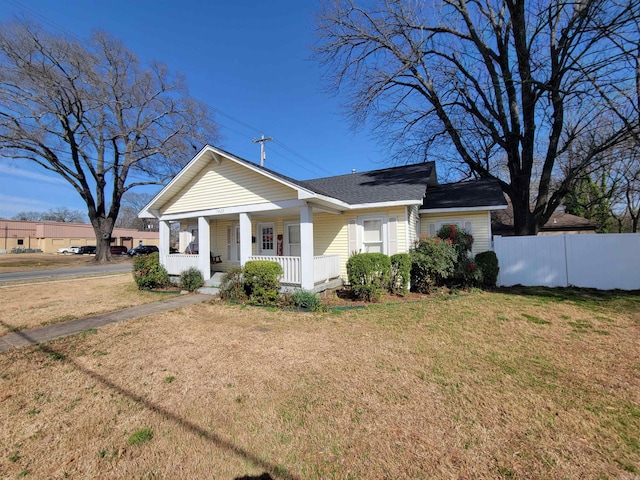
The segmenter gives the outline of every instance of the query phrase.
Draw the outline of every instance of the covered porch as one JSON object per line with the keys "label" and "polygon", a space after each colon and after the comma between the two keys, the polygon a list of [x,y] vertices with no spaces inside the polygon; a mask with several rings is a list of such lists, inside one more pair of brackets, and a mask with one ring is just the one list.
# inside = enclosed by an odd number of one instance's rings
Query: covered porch
{"label": "covered porch", "polygon": [[[244,266],[247,261],[258,260],[274,261],[282,266],[283,273],[280,279],[283,287],[316,291],[340,285],[341,259],[339,255],[314,254],[313,207],[305,202],[298,201],[296,206],[284,205],[272,210],[257,212],[230,212],[226,209],[204,212],[196,217],[160,218],[160,259],[170,275],[178,275],[190,268],[198,268],[207,282],[215,272],[222,272],[234,265]],[[192,241],[181,253],[169,253],[170,221],[180,221],[182,225],[191,225]]]}
{"label": "covered porch", "polygon": [[[301,266],[301,257],[285,256],[256,256],[252,255],[248,260],[261,260],[277,262],[282,266],[283,273],[279,279],[283,286],[302,288],[302,280],[303,276]],[[320,285],[327,284],[340,277],[340,257],[336,255],[322,255],[313,257],[313,287],[311,290],[317,289]],[[184,271],[192,267],[200,269],[199,264],[200,260],[199,255],[189,254],[168,254],[163,257],[162,262],[170,275],[179,275]],[[209,264],[210,273],[209,278],[217,271],[216,264]]]}

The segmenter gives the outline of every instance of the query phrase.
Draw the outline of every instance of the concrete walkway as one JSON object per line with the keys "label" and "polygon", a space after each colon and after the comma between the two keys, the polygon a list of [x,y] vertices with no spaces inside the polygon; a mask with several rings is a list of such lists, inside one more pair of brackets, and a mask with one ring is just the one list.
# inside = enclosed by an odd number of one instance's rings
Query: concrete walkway
{"label": "concrete walkway", "polygon": [[0,352],[27,345],[35,345],[43,342],[76,334],[89,329],[98,328],[109,324],[142,317],[156,313],[163,312],[203,302],[212,298],[210,295],[196,294],[198,295],[183,295],[160,301],[137,306],[121,310],[44,327],[16,332],[0,337]]}

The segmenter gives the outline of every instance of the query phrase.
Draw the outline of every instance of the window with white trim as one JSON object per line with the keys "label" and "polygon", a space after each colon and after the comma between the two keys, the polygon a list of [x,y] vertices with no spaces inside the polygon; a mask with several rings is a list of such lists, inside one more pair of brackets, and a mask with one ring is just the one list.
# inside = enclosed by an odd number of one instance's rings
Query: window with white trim
{"label": "window with white trim", "polygon": [[357,218],[357,242],[359,251],[365,253],[388,253],[387,215],[362,215]]}
{"label": "window with white trim", "polygon": [[285,222],[284,227],[284,256],[301,256],[301,248],[300,223],[293,223]]}
{"label": "window with white trim", "polygon": [[430,222],[428,225],[429,229],[428,231],[430,237],[436,237],[437,233],[443,226],[450,225],[455,225],[456,227],[464,229],[468,234],[473,234],[472,227],[472,222],[461,219],[453,219],[449,220],[445,220],[437,222]]}

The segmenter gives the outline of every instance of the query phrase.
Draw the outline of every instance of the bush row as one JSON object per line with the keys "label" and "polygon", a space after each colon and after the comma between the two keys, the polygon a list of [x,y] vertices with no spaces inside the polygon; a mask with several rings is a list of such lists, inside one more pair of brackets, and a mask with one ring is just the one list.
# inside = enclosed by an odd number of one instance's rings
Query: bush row
{"label": "bush row", "polygon": [[235,301],[245,301],[265,305],[291,305],[298,308],[304,308],[314,311],[324,310],[317,293],[301,290],[297,291],[290,295],[280,295],[280,289],[281,285],[278,279],[282,273],[282,267],[277,262],[267,261],[248,261],[243,268],[238,266],[229,268],[222,279],[220,290],[221,299]]}
{"label": "bush row", "polygon": [[355,295],[367,301],[377,300],[384,291],[403,296],[408,290],[409,282],[412,290],[421,293],[429,293],[437,286],[459,286],[466,287],[475,286],[492,288],[496,286],[499,269],[496,254],[491,251],[480,253],[474,258],[469,255],[474,241],[472,235],[454,225],[442,226],[435,237],[425,237],[418,240],[408,254],[397,254],[390,257],[380,253],[358,253],[349,258],[347,265],[348,280]]}

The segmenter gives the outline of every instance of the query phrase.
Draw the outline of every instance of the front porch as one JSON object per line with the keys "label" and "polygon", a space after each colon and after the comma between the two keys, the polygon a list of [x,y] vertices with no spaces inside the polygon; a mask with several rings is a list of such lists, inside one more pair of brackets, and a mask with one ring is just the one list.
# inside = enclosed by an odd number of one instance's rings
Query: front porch
{"label": "front porch", "polygon": [[[340,282],[340,255],[321,255],[313,257],[313,286],[312,290],[319,291],[337,286]],[[252,255],[247,260],[263,260],[276,262],[280,264],[283,270],[280,280],[283,287],[303,288],[303,278],[301,256],[274,256]],[[170,275],[179,275],[184,271],[190,268],[201,268],[202,260],[199,254],[169,254],[163,256],[161,261]],[[204,275],[207,280],[216,272],[216,264],[209,263],[209,275]]]}

